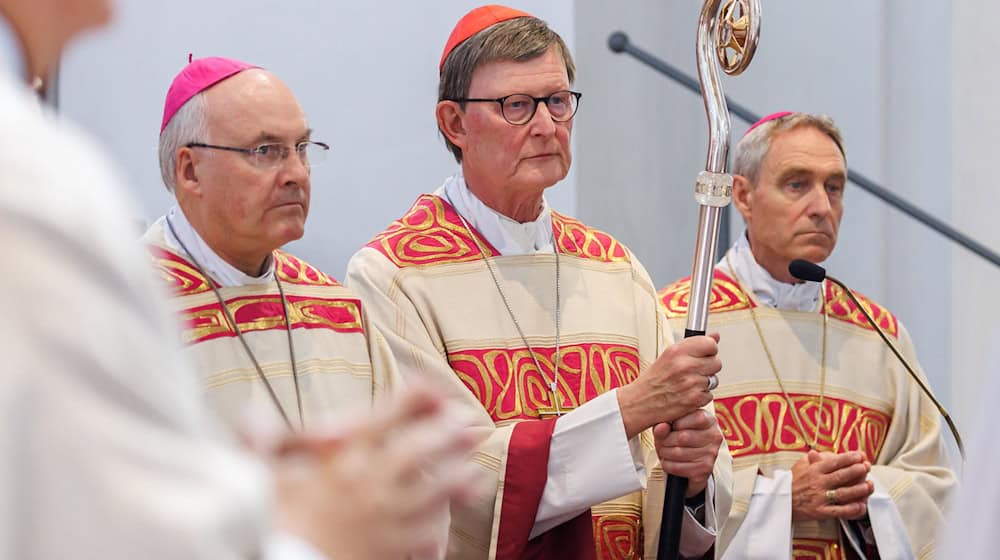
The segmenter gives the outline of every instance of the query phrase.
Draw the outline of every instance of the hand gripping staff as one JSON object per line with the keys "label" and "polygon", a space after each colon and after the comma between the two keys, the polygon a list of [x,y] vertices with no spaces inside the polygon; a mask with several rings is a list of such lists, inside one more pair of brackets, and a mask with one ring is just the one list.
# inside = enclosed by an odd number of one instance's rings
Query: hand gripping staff
{"label": "hand gripping staff", "polygon": [[[685,337],[704,335],[706,331],[713,269],[722,211],[731,201],[733,178],[727,172],[730,126],[730,119],[725,97],[719,81],[719,67],[728,75],[738,75],[746,69],[755,53],[760,29],[760,1],[756,0],[705,0],[700,16],[696,45],[698,74],[709,125],[709,145],[705,170],[699,173],[696,181],[695,198],[699,205],[699,219],[685,332]],[[678,558],[685,497],[688,486],[687,478],[669,475],[667,479],[657,558],[661,560],[674,560]]]}

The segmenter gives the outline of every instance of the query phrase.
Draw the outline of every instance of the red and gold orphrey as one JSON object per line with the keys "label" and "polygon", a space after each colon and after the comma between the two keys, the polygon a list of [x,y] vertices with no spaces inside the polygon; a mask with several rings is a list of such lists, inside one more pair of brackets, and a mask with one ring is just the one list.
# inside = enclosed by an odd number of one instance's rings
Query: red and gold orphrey
{"label": "red and gold orphrey", "polygon": [[[426,351],[443,352],[447,363],[431,368],[424,361],[413,365],[461,386],[471,406],[484,410],[499,433],[520,422],[540,419],[553,405],[548,386],[553,377],[554,337],[552,302],[541,303],[515,287],[521,285],[551,285],[554,268],[554,255],[504,257],[473,229],[469,232],[451,206],[437,196],[423,195],[406,214],[373,239],[355,259],[388,277],[365,281],[386,286],[389,298],[383,310],[383,321],[409,329],[401,308],[417,307],[421,327],[435,335]],[[644,271],[638,272],[627,249],[610,236],[563,215],[552,212],[554,241],[561,258],[564,289],[586,290],[601,302],[590,308],[581,307],[577,300],[564,300],[558,394],[563,408],[576,407],[603,393],[631,382],[662,348],[657,329],[655,298],[639,286],[650,283]],[[593,530],[598,559],[643,558],[642,499],[634,495],[591,508]],[[507,315],[482,259],[491,256],[538,360],[537,364],[510,322],[496,319]],[[470,554],[479,547],[461,548],[469,541],[488,548],[492,539],[471,521],[477,514],[457,516],[459,527],[453,527],[454,545]],[[503,436],[499,436],[494,450],[477,454],[479,463],[492,466],[505,464]],[[637,300],[647,302],[642,319],[621,309],[635,309]],[[423,348],[401,347],[396,355],[418,355]],[[615,316],[622,325],[604,324],[603,315]],[[362,290],[370,309],[380,303]]]}
{"label": "red and gold orphrey", "polygon": [[[746,486],[734,488],[734,500],[749,504],[753,477],[739,476],[741,470],[771,476],[776,469],[788,469],[808,450],[815,433],[818,437],[816,450],[834,452],[861,451],[874,466],[926,462],[932,466],[945,463],[936,452],[941,427],[935,411],[913,388],[912,383],[857,307],[837,285],[825,282],[825,310],[829,320],[826,386],[821,387],[819,359],[824,330],[822,313],[783,311],[759,305],[731,276],[715,268],[710,299],[709,330],[721,333],[720,356],[723,362],[719,388],[714,391],[716,415],[733,459],[735,478]],[[838,524],[831,522],[812,522],[794,527],[793,557],[830,560],[846,558]],[[683,332],[691,281],[687,277],[659,291],[660,301],[675,333]],[[882,329],[912,357],[912,346],[895,317],[888,310],[860,294],[855,294]],[[932,549],[935,530],[919,513],[901,505],[900,512],[925,542],[914,542],[914,549]],[[914,487],[903,468],[872,470],[886,488]],[[787,398],[776,380],[759,338],[764,336],[774,356],[774,365],[788,393]],[[932,511],[940,507],[940,496],[916,494],[911,499]],[[730,524],[738,525],[747,511],[746,506],[734,508]],[[755,329],[750,310],[758,315],[760,333]],[[803,434],[795,421],[796,413],[802,422]]]}
{"label": "red and gold orphrey", "polygon": [[[280,250],[274,252],[275,273],[282,282],[295,350],[303,412],[307,427],[310,420],[359,403],[370,403],[389,382],[383,377],[389,369],[381,367],[377,376],[373,371],[361,300],[344,286],[301,259]],[[254,405],[270,409],[274,404],[209,283],[192,262],[167,247],[162,226],[157,222],[143,237],[155,271],[170,291],[170,303],[180,322],[186,356],[200,375],[209,405],[234,430],[239,429],[247,408]],[[294,411],[297,401],[281,296],[275,282],[235,287],[216,286],[284,408]]]}

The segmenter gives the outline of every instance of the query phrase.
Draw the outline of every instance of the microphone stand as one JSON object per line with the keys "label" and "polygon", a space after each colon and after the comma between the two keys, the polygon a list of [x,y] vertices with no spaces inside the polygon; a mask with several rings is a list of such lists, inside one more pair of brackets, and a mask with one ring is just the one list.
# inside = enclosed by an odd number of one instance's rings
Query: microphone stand
{"label": "microphone stand", "polygon": [[862,305],[850,289],[841,281],[827,274],[826,279],[841,287],[851,300],[861,311],[870,324],[893,353],[922,391],[933,403],[946,422],[957,444],[960,455],[964,463],[965,455],[963,443],[957,428],[946,409],[940,403],[898,350],[872,316],[866,307]]}
{"label": "microphone stand", "polygon": [[[699,205],[699,217],[686,327],[685,337],[705,335],[711,291],[712,271],[715,261],[722,209],[729,204],[732,195],[733,177],[727,173],[728,146],[730,129],[729,113],[719,80],[719,66],[729,75],[739,74],[749,65],[757,45],[760,20],[760,0],[729,0],[723,7],[722,0],[705,0],[700,16],[696,45],[699,78],[710,128],[708,153],[705,170],[698,174],[694,196]],[[665,491],[657,553],[658,560],[674,560],[678,559],[688,479],[668,474]]]}
{"label": "microphone stand", "polygon": [[847,285],[833,276],[828,275],[825,269],[821,266],[803,259],[794,259],[789,263],[788,271],[793,277],[803,281],[820,282],[827,279],[841,288],[862,313],[867,321],[893,353],[922,391],[932,402],[943,417],[956,441],[961,458],[965,460],[964,446],[958,430],[947,411],[921,379],[874,319],[867,308],[859,301]]}

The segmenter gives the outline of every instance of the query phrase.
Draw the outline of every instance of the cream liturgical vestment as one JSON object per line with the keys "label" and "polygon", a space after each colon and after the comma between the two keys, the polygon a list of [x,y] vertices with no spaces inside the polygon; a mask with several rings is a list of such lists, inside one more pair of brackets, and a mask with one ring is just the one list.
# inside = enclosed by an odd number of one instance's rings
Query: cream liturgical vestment
{"label": "cream liturgical vestment", "polygon": [[[171,305],[180,316],[187,353],[202,378],[210,406],[235,430],[245,419],[247,406],[276,408],[268,391],[270,385],[294,429],[301,429],[298,400],[301,404],[302,422],[306,427],[338,410],[369,407],[376,396],[386,389],[387,380],[395,376],[391,358],[381,337],[367,329],[362,302],[350,290],[302,260],[278,249],[273,254],[273,273],[280,281],[286,303],[296,368],[293,372],[285,312],[277,282],[216,286],[268,381],[264,383],[205,277],[173,239],[163,217],[150,227],[143,239],[157,272],[172,292]],[[184,218],[173,211],[174,223]]]}
{"label": "cream liturgical vestment", "polygon": [[[615,491],[596,502],[579,504],[569,520],[540,530],[535,518],[553,466],[549,464],[553,430],[572,429],[574,413],[561,417],[556,429],[556,405],[563,412],[606,406],[598,397],[635,379],[670,342],[649,276],[632,254],[612,237],[560,214],[551,212],[551,239],[558,257],[552,252],[504,255],[460,215],[444,196],[424,195],[401,217],[355,255],[349,265],[347,283],[360,294],[408,381],[438,385],[474,418],[475,429],[489,435],[471,458],[481,471],[474,503],[468,507],[453,506],[449,558],[655,558],[664,480],[648,431],[634,442],[648,486],[616,499]],[[714,473],[717,510],[728,512],[728,455]],[[637,477],[625,444],[625,471],[609,465],[606,479]],[[590,465],[558,464],[572,486],[572,472]],[[561,297],[557,341],[556,286]],[[621,440],[627,442],[619,416],[615,416]],[[611,400],[611,412],[596,415],[618,414],[617,404]]]}
{"label": "cream liturgical vestment", "polygon": [[[143,257],[126,216],[136,215],[125,202],[105,159],[75,130],[40,113],[37,101],[0,66],[0,238],[5,246],[6,270],[0,277],[0,307],[8,319],[0,327],[0,345],[4,361],[0,391],[0,557],[6,560],[73,559],[84,560],[244,560],[248,558],[317,559],[314,551],[286,554],[287,548],[264,556],[269,490],[265,469],[222,442],[223,432],[204,406],[193,374],[179,358],[177,337]],[[4,21],[0,16],[0,39],[4,39]]]}
{"label": "cream liturgical vestment", "polygon": [[[937,411],[841,289],[828,281],[817,291],[816,308],[804,311],[767,307],[741,280],[727,265],[742,246],[750,254],[745,242],[731,249],[714,272],[708,330],[721,333],[720,354],[723,364],[719,387],[714,391],[716,414],[734,460],[734,502],[729,519],[724,522],[719,543],[725,558],[845,558],[845,546],[869,558],[876,546],[881,559],[930,558],[935,554],[935,540],[955,478],[946,461]],[[791,522],[791,467],[814,443],[816,450],[834,452],[861,451],[871,463],[875,492],[868,500],[868,521],[859,529],[836,520]],[[857,295],[907,359],[916,365],[914,348],[904,328],[892,314],[871,300]],[[685,278],[661,291],[661,301],[675,332],[683,332],[691,281]]]}

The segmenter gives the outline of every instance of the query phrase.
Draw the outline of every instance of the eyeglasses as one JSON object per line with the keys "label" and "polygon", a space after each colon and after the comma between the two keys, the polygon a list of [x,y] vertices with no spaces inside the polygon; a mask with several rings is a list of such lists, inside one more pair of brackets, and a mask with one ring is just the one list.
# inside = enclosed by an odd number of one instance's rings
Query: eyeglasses
{"label": "eyeglasses", "polygon": [[[189,148],[203,148],[236,152],[250,156],[255,166],[262,169],[272,169],[280,166],[291,153],[292,148],[282,143],[276,143],[262,144],[254,148],[243,148],[208,144],[195,142],[185,145]],[[294,149],[297,156],[303,165],[308,168],[322,164],[331,146],[321,142],[311,141],[305,141],[295,144]]]}
{"label": "eyeglasses", "polygon": [[565,90],[554,93],[548,96],[536,97],[525,94],[517,93],[494,99],[474,98],[464,98],[450,99],[450,101],[462,103],[471,102],[488,102],[500,104],[502,115],[507,122],[513,125],[523,125],[531,121],[535,114],[539,103],[545,103],[553,121],[564,122],[572,120],[578,108],[582,93]]}

